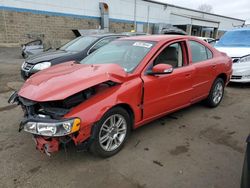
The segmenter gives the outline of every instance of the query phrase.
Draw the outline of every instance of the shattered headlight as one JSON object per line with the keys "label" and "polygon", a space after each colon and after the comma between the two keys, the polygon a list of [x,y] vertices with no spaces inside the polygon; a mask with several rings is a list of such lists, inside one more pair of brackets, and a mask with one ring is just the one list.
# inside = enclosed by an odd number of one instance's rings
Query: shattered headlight
{"label": "shattered headlight", "polygon": [[39,71],[50,67],[51,66],[51,62],[44,62],[36,64],[33,68],[33,70]]}
{"label": "shattered headlight", "polygon": [[27,122],[24,126],[24,131],[34,134],[45,136],[63,136],[71,134],[75,132],[79,131],[80,127],[80,122],[82,121],[78,118],[74,118],[74,119],[67,120],[55,122]]}
{"label": "shattered headlight", "polygon": [[246,55],[248,56],[245,56],[239,59],[238,63],[248,63],[246,62],[250,63],[250,55]]}

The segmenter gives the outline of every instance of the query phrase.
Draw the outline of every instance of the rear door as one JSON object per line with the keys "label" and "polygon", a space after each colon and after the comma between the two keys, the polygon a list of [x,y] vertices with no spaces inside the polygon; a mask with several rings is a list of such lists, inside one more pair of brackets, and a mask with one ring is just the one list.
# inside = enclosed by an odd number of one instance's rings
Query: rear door
{"label": "rear door", "polygon": [[[144,83],[144,94],[143,115],[144,119],[149,119],[173,110],[189,105],[191,100],[193,74],[194,70],[193,66],[188,64],[187,51],[186,41],[177,41],[163,47],[160,50],[154,57],[146,69],[142,74],[142,78]],[[163,63],[170,64],[175,68],[171,74],[157,75],[152,76],[147,74],[146,72],[151,69],[154,65]]]}
{"label": "rear door", "polygon": [[212,84],[214,80],[216,72],[216,65],[213,59],[213,55],[211,51],[204,45],[196,41],[191,40],[187,43],[189,43],[190,50],[189,51],[191,59],[190,58],[191,63],[195,69],[194,73],[193,82],[193,102],[197,101],[207,96],[210,90]]}

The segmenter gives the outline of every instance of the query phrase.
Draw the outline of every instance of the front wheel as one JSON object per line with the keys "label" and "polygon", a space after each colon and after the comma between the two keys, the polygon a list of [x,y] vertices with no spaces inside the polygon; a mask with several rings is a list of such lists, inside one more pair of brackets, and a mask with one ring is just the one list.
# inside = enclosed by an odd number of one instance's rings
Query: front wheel
{"label": "front wheel", "polygon": [[224,88],[225,84],[222,78],[217,78],[214,82],[211,89],[208,97],[205,102],[206,102],[206,104],[210,107],[217,107],[220,103],[223,97],[224,93]]}
{"label": "front wheel", "polygon": [[101,120],[94,125],[92,135],[94,139],[93,142],[90,147],[90,151],[95,154],[102,157],[109,157],[115,154],[120,151],[124,144],[130,132],[130,126],[131,121],[129,115],[125,109],[119,107],[115,107],[106,113],[101,119]]}

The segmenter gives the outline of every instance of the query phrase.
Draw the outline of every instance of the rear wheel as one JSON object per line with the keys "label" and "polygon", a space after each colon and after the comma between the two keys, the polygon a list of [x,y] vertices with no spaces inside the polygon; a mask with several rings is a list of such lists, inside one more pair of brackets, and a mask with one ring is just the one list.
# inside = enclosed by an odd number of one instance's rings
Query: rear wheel
{"label": "rear wheel", "polygon": [[129,115],[125,109],[119,107],[115,107],[106,113],[101,119],[101,120],[94,125],[93,135],[92,135],[94,139],[93,142],[90,147],[91,152],[99,156],[104,157],[109,157],[115,154],[121,150],[130,132],[130,123],[131,121]]}
{"label": "rear wheel", "polygon": [[206,102],[206,104],[210,107],[217,107],[220,103],[223,97],[224,93],[224,88],[225,84],[222,78],[217,78],[214,82],[211,89],[208,97],[205,102]]}

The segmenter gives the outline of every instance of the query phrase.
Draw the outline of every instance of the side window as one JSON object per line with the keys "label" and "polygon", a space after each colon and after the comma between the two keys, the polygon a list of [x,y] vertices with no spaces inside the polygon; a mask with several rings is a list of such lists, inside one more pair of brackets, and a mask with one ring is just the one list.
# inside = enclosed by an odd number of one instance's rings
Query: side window
{"label": "side window", "polygon": [[205,46],[195,41],[189,41],[190,49],[191,47],[192,62],[195,63],[204,61],[212,58],[212,52]]}
{"label": "side window", "polygon": [[173,68],[183,67],[182,66],[184,65],[183,52],[181,42],[177,42],[179,43],[174,43],[168,46],[158,55],[154,61],[153,65],[162,64],[169,64],[173,66]]}
{"label": "side window", "polygon": [[110,38],[106,38],[101,40],[94,45],[91,49],[89,53],[91,53],[103,46],[107,44],[116,39],[118,38],[116,37],[108,37]]}

